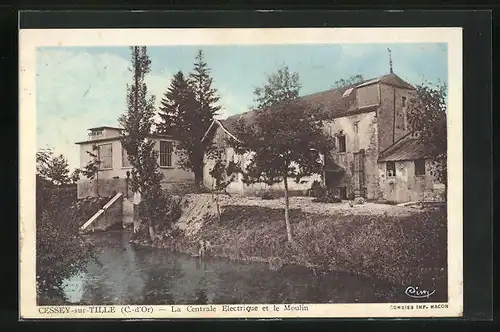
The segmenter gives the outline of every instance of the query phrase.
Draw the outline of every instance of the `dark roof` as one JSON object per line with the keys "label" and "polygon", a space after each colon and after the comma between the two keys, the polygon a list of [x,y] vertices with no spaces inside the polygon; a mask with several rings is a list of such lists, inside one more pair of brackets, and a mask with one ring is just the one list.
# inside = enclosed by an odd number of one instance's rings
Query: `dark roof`
{"label": "dark roof", "polygon": [[397,75],[393,73],[392,73],[385,75],[378,78],[368,80],[358,84],[358,86],[363,86],[375,83],[380,82],[387,85],[395,86],[401,88],[413,90],[416,88],[412,86],[412,85],[402,79]]}
{"label": "dark roof", "polygon": [[429,149],[420,139],[407,135],[385,150],[379,155],[379,161],[404,161],[422,159],[428,158],[431,155]]}
{"label": "dark roof", "polygon": [[[362,113],[375,111],[379,105],[370,105],[359,108],[356,104],[356,88],[362,86],[373,84],[380,82],[388,85],[395,86],[407,89],[413,89],[415,88],[395,74],[392,73],[376,78],[367,80],[347,86],[316,93],[300,97],[299,100],[309,105],[311,110],[322,111],[331,118],[335,118]],[[256,116],[261,110],[252,110],[247,112],[231,116],[223,120],[219,120],[225,129],[234,134],[236,125],[239,119],[243,120],[246,125],[250,125],[254,123]],[[345,97],[342,96],[347,90],[352,88],[351,93]]]}
{"label": "dark roof", "polygon": [[90,128],[87,130],[94,130],[105,129],[109,129],[120,130],[120,131],[124,129],[122,128],[115,127],[109,126],[101,126],[97,127]]}

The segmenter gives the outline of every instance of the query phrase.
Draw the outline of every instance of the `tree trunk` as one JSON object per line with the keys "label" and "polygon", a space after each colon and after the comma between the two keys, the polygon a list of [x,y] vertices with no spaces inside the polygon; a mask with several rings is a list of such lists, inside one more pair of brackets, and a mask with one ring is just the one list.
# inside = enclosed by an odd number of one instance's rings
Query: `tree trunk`
{"label": "tree trunk", "polygon": [[219,224],[221,222],[221,218],[219,202],[219,193],[217,193],[215,198],[217,211],[218,219]]}
{"label": "tree trunk", "polygon": [[195,187],[198,191],[199,190],[202,188],[203,182],[203,167],[201,166],[202,167],[197,167],[194,169],[195,183]]}
{"label": "tree trunk", "polygon": [[288,180],[286,175],[285,173],[284,179],[284,183],[285,203],[285,221],[287,233],[287,236],[288,242],[293,242],[292,232],[290,223],[289,218],[289,206],[288,187]]}
{"label": "tree trunk", "polygon": [[154,243],[155,239],[155,233],[153,225],[151,219],[148,220],[148,225],[150,238],[152,243]]}
{"label": "tree trunk", "polygon": [[98,172],[96,172],[96,193],[97,197],[100,197],[99,190],[99,179]]}

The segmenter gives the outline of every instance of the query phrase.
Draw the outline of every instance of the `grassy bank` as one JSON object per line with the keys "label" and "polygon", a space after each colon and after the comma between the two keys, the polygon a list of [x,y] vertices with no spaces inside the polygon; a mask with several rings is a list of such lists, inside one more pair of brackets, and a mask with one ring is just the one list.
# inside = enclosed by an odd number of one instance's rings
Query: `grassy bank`
{"label": "grassy bank", "polygon": [[286,264],[297,264],[309,267],[319,273],[329,270],[346,272],[384,280],[401,287],[416,286],[422,289],[436,289],[434,300],[446,300],[447,288],[447,244],[446,213],[444,209],[416,213],[410,216],[368,215],[343,215],[329,216],[306,213],[299,210],[292,210],[290,215],[295,241],[293,245],[287,242],[282,210],[256,206],[225,206],[220,224],[215,218],[205,223],[197,236],[179,237],[174,240],[164,241],[162,246],[174,248],[181,251],[196,252],[199,239],[209,240],[212,245],[211,254],[215,256],[244,261],[265,261],[275,265]]}

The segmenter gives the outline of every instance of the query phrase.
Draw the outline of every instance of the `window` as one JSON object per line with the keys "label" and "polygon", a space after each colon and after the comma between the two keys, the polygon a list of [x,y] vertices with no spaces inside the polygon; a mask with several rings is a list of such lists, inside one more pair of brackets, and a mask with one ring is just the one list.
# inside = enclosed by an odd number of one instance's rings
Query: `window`
{"label": "window", "polygon": [[342,136],[338,136],[337,141],[338,139],[338,152],[346,152],[346,139],[345,135],[340,135]]}
{"label": "window", "polygon": [[421,176],[425,175],[425,160],[421,159],[414,161],[415,171],[415,176]]}
{"label": "window", "polygon": [[100,169],[111,169],[113,168],[112,159],[112,145],[111,143],[109,144],[98,145],[98,158],[100,162]]}
{"label": "window", "polygon": [[402,97],[402,107],[406,107],[406,97]]}
{"label": "window", "polygon": [[353,124],[353,129],[354,133],[358,133],[358,123],[357,122]]}
{"label": "window", "polygon": [[386,169],[387,177],[394,177],[396,174],[395,162],[393,161],[390,161],[386,162]]}
{"label": "window", "polygon": [[125,148],[122,145],[122,166],[123,168],[132,167],[129,160],[128,159],[128,154]]}
{"label": "window", "polygon": [[89,135],[90,139],[95,139],[100,138],[103,134],[103,130],[94,130],[90,131]]}
{"label": "window", "polygon": [[168,141],[160,141],[160,149],[159,153],[160,161],[160,167],[172,167],[172,154],[173,146],[172,142]]}

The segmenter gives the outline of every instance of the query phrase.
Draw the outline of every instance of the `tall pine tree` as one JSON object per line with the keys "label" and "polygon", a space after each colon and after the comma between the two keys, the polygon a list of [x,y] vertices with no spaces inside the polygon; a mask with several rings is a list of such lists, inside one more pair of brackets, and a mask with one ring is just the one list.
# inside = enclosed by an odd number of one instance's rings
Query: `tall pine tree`
{"label": "tall pine tree", "polygon": [[163,121],[158,127],[159,133],[172,135],[178,139],[176,149],[178,158],[177,163],[184,169],[193,171],[195,175],[195,183],[198,184],[202,181],[204,149],[201,139],[205,131],[202,123],[202,119],[199,115],[197,102],[192,88],[189,84],[188,80],[180,70],[174,76],[169,86],[162,99],[159,113]]}
{"label": "tall pine tree", "polygon": [[[147,54],[147,48],[144,46],[133,46],[131,49],[131,68],[129,68],[133,75],[133,80],[132,84],[127,84],[127,108],[126,113],[119,118],[119,122],[124,130],[121,136],[121,142],[122,146],[127,152],[129,161],[132,166],[130,188],[134,191],[140,190],[144,206],[144,211],[154,211],[156,208],[156,202],[162,193],[160,183],[162,176],[159,170],[157,159],[159,154],[155,148],[155,142],[150,139],[154,122],[155,109],[154,105],[155,97],[152,95],[148,97],[147,86],[145,80],[146,76],[150,71],[151,62]],[[149,215],[148,220],[150,228],[150,232],[153,232],[153,224],[156,220],[155,216]]]}
{"label": "tall pine tree", "polygon": [[192,72],[187,79],[181,71],[175,74],[170,85],[163,98],[160,112],[163,122],[158,128],[161,133],[174,135],[179,141],[177,148],[179,155],[179,163],[182,168],[193,171],[195,178],[195,183],[198,188],[203,181],[204,154],[210,150],[212,142],[206,141],[202,142],[201,140],[220,109],[218,105],[219,97],[216,89],[212,87],[213,79],[210,75],[210,70],[204,59],[203,53],[200,49],[196,57]]}

